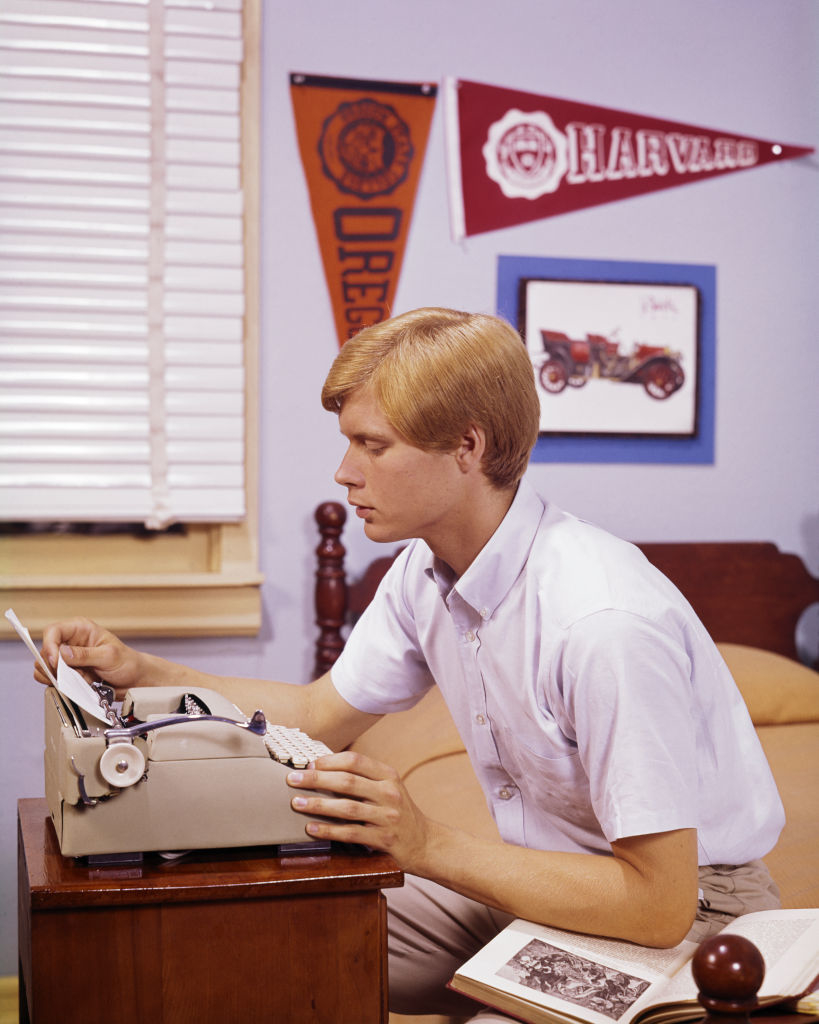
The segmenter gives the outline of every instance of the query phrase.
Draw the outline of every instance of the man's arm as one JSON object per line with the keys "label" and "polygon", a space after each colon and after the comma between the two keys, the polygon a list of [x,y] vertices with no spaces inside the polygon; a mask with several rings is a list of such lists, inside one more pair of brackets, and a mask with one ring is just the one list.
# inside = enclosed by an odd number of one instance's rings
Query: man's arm
{"label": "man's arm", "polygon": [[[301,729],[336,750],[342,750],[381,716],[360,712],[338,695],[328,673],[308,685],[217,676],[131,648],[110,631],[88,619],[78,618],[50,625],[44,632],[42,654],[55,670],[59,653],[66,663],[92,677],[101,679],[114,687],[119,698],[131,687],[158,685],[186,687],[199,686],[219,691],[248,715],[260,707],[271,722]],[[49,682],[35,664],[35,678],[42,683]]]}
{"label": "man's arm", "polygon": [[306,830],[313,836],[363,844],[391,853],[405,871],[426,877],[472,898],[523,918],[570,930],[624,939],[651,946],[671,946],[683,939],[695,917],[697,894],[697,845],[695,828],[621,839],[612,844],[612,856],[532,850],[495,840],[482,839],[426,818],[414,804],[394,771],[364,756],[349,752],[320,758],[313,769],[290,774],[291,784],[336,793],[336,798],[327,796],[294,797],[294,808],[337,819],[334,823],[311,823]]}
{"label": "man's arm", "polygon": [[465,837],[453,829],[434,827],[428,847],[419,864],[422,873],[474,899],[491,904],[520,917],[561,928],[624,939],[651,946],[673,946],[683,939],[693,923],[697,899],[697,845],[695,828],[621,839],[612,844],[612,856],[534,850]]}
{"label": "man's arm", "polygon": [[264,711],[266,718],[272,723],[300,729],[313,738],[323,741],[333,750],[342,751],[382,716],[362,712],[352,706],[336,692],[329,672],[309,684],[297,685],[282,682],[215,676],[197,673],[198,685],[207,687],[223,694],[249,716],[257,707]]}

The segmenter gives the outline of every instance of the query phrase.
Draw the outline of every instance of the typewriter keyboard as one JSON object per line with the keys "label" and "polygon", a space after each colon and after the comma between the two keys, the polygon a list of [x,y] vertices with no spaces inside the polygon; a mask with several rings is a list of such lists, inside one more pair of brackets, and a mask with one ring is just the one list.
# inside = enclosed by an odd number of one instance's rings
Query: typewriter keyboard
{"label": "typewriter keyboard", "polygon": [[266,746],[272,758],[281,763],[290,765],[295,768],[300,769],[306,768],[310,762],[321,756],[333,752],[327,746],[320,741],[312,739],[308,735],[297,729],[268,723],[265,739]]}

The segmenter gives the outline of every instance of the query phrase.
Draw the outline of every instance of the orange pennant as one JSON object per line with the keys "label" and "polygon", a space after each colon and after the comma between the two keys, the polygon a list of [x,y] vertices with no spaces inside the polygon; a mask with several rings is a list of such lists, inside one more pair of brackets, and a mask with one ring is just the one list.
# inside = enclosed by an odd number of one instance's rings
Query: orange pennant
{"label": "orange pennant", "polygon": [[364,327],[388,318],[391,314],[438,88],[432,84],[395,83],[356,80],[292,73],[290,83],[299,147],[305,173],[340,345]]}

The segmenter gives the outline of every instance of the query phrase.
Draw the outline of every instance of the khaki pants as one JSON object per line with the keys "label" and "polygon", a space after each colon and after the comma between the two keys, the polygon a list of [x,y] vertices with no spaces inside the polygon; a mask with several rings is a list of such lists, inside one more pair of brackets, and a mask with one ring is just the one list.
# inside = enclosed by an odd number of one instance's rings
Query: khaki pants
{"label": "khaki pants", "polygon": [[735,918],[754,911],[777,909],[781,906],[779,890],[771,877],[766,865],[759,859],[739,866],[720,865],[701,866],[699,870],[700,889],[697,912],[694,924],[686,937],[691,940],[699,942],[717,932]]}
{"label": "khaki pants", "polygon": [[[390,1010],[403,1014],[443,1014],[470,1019],[479,1011],[481,1005],[445,987],[456,970],[514,918],[510,915],[471,900],[428,880],[406,875],[404,887],[385,891],[389,910],[389,970]],[[765,865],[759,860],[737,867],[720,865],[700,868],[700,896],[696,918],[687,938],[697,942],[718,931],[734,917],[753,911],[780,907],[779,895]],[[483,1024],[512,1020],[494,1011],[484,1011],[475,1018]]]}

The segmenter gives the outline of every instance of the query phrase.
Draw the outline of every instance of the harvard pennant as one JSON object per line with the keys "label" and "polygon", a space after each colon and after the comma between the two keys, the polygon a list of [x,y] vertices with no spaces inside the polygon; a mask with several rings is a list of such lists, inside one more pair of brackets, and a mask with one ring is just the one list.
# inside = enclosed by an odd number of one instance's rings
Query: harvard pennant
{"label": "harvard pennant", "polygon": [[289,77],[299,145],[340,344],[366,326],[390,317],[437,93],[436,85],[352,80],[294,73]]}
{"label": "harvard pennant", "polygon": [[792,146],[565,100],[468,81],[449,79],[446,83],[447,119],[452,227],[455,239],[746,169],[811,153],[813,148]]}

